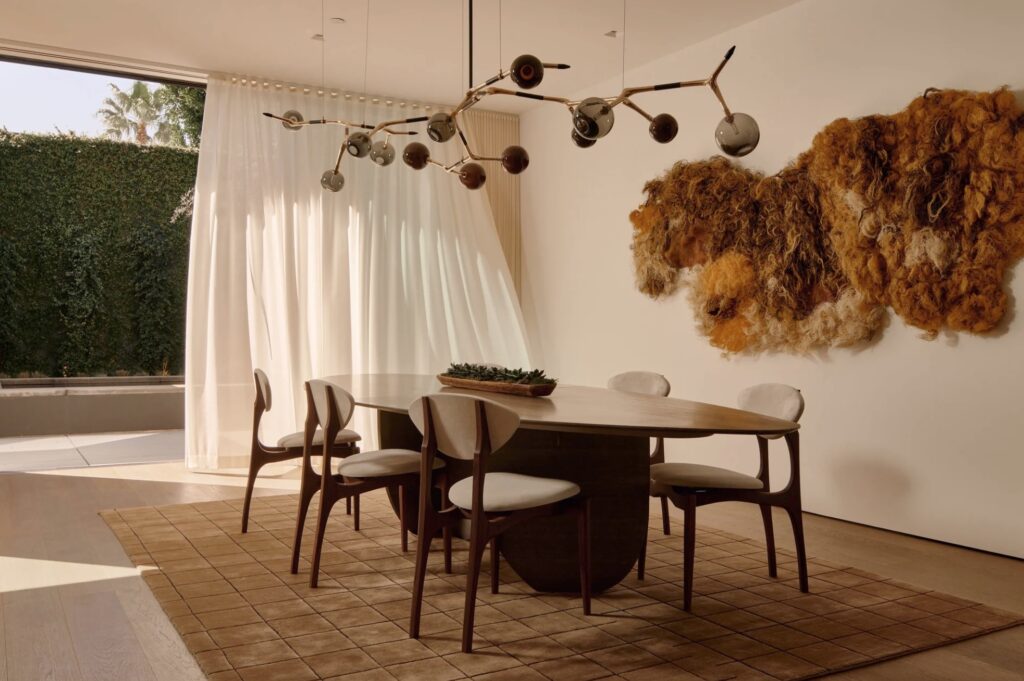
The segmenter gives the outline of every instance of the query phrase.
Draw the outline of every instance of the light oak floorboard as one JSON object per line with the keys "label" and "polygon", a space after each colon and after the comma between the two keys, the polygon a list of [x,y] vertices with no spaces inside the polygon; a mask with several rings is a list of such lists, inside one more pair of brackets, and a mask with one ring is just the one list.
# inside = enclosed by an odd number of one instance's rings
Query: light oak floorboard
{"label": "light oak floorboard", "polygon": [[[0,558],[17,558],[21,569],[36,569],[35,583],[43,573],[53,584],[0,592],[0,681],[85,681],[98,678],[107,681],[199,681],[204,677],[140,576],[124,576],[131,563],[97,512],[105,509],[241,498],[245,479],[240,470],[231,475],[189,474],[179,462],[57,471],[43,474],[0,474]],[[1024,612],[1024,562],[810,515],[805,520],[809,554],[1009,610]],[[903,680],[948,681],[967,679],[1024,681],[1024,628],[1019,628],[834,676],[838,679],[861,681]],[[722,504],[700,508],[697,522],[758,539],[763,534],[758,510],[739,504]],[[298,489],[291,467],[275,468],[279,476],[262,478],[256,494],[288,493]],[[774,516],[779,547],[792,547],[792,537],[785,516]],[[672,509],[673,532],[682,530],[681,512]],[[82,574],[81,565],[88,567],[88,582],[62,583]],[[658,506],[652,507],[652,519],[660,523]],[[6,576],[6,584],[17,584],[19,576]]]}
{"label": "light oak floorboard", "polygon": [[[180,463],[35,472],[0,475],[0,681],[202,681],[205,676],[98,512],[106,509],[235,498],[242,497],[245,478],[239,475],[208,475],[188,473]],[[257,494],[292,492],[298,488],[293,479],[269,477]],[[276,469],[294,478],[289,466]]]}
{"label": "light oak floorboard", "polygon": [[3,594],[0,592],[0,681],[8,681],[6,658],[6,638],[4,622],[4,617]]}

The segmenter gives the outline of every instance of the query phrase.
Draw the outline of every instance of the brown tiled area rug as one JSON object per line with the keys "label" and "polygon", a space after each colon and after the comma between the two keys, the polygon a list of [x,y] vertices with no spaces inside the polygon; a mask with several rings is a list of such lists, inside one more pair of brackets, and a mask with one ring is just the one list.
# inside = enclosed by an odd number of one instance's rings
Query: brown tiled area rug
{"label": "brown tiled area rug", "polygon": [[304,560],[299,575],[288,573],[296,500],[292,495],[256,498],[248,535],[239,534],[241,500],[109,511],[102,514],[136,565],[149,566],[143,577],[211,681],[303,681],[315,679],[434,681],[462,678],[573,681],[604,678],[675,680],[800,680],[942,645],[1022,623],[1017,615],[819,560],[810,561],[811,596],[797,591],[794,555],[780,550],[779,580],[769,579],[762,544],[706,527],[699,527],[693,615],[681,611],[681,537],[651,530],[646,578],[642,583],[633,578],[595,598],[593,616],[583,617],[578,596],[534,593],[503,565],[501,594],[492,595],[481,578],[474,654],[459,653],[467,546],[456,539],[455,574],[443,574],[439,541],[431,558],[421,639],[408,639],[407,628],[414,553],[401,553],[396,518],[382,492],[362,498],[362,531],[355,532],[342,504],[336,507],[326,537],[321,587],[308,588],[310,534],[304,541]]}

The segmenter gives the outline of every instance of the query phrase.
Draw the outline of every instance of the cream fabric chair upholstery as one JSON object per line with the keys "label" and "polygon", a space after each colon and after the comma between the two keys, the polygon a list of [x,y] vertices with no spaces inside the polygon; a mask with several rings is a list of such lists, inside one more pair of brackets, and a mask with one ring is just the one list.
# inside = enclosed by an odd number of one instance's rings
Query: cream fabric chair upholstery
{"label": "cream fabric chair upholstery", "polygon": [[[483,504],[485,512],[502,512],[526,509],[553,503],[576,496],[580,493],[580,486],[568,481],[511,473],[493,472],[487,474],[484,481]],[[449,491],[449,498],[454,505],[467,510],[473,510],[473,480],[470,476],[454,484]]]}
{"label": "cream fabric chair upholstery", "polygon": [[[254,371],[254,379],[256,391],[249,469],[242,514],[242,533],[247,532],[252,497],[256,479],[262,466],[303,457],[304,431],[289,434],[279,439],[276,446],[267,445],[261,440],[259,432],[263,415],[271,409],[273,403],[270,383],[266,373],[257,367]],[[362,439],[356,431],[343,429],[335,439],[335,448],[339,457],[358,452],[357,443]],[[315,446],[323,446],[323,433],[318,428],[312,441]],[[358,526],[358,508],[355,521]]]}
{"label": "cream fabric chair upholstery", "polygon": [[655,481],[654,489],[664,494],[668,492],[672,486],[680,486],[711,489],[763,489],[764,483],[756,477],[726,469],[707,465],[686,463],[665,463],[652,466],[652,477]]}
{"label": "cream fabric chair upholstery", "polygon": [[[777,571],[771,507],[778,506],[786,510],[793,526],[801,591],[808,592],[808,577],[802,525],[798,441],[795,432],[785,435],[789,447],[791,476],[786,488],[776,492],[771,491],[769,471],[769,439],[781,436],[759,435],[760,469],[756,477],[721,467],[689,463],[661,463],[651,467],[653,489],[666,496],[684,511],[684,609],[689,610],[692,602],[696,510],[697,506],[724,501],[743,501],[759,504],[765,530],[770,577],[777,577]],[[785,420],[797,422],[803,414],[805,403],[800,390],[784,384],[769,383],[751,386],[739,393],[738,404],[742,409]]]}
{"label": "cream fabric chair upholstery", "polygon": [[518,522],[547,515],[572,514],[577,516],[581,588],[584,614],[590,613],[590,577],[589,508],[579,486],[571,481],[539,477],[521,473],[487,472],[488,458],[507,444],[519,427],[520,420],[516,412],[491,400],[461,394],[439,393],[418,398],[409,408],[410,419],[424,435],[421,471],[429,470],[439,456],[472,462],[472,474],[453,484],[441,509],[435,508],[433,499],[421,482],[417,555],[410,623],[410,638],[418,638],[428,555],[431,541],[439,530],[450,530],[468,518],[470,522],[470,546],[463,623],[462,651],[468,653],[472,651],[475,604],[483,553],[487,546],[491,547],[491,591],[498,594],[500,534]]}
{"label": "cream fabric chair upholstery", "polygon": [[[368,478],[392,475],[399,475],[418,472],[420,465],[420,453],[415,451],[400,449],[386,449],[374,451],[365,452],[349,457],[342,461],[339,467],[339,472],[342,476],[354,478]],[[434,465],[434,470],[444,468],[444,462],[438,458]]]}
{"label": "cream fabric chair upholstery", "polygon": [[[667,397],[671,390],[671,385],[666,377],[658,373],[646,371],[628,371],[611,377],[606,384],[609,389],[631,393]],[[668,501],[663,490],[655,486],[652,481],[651,490],[651,497],[659,498],[661,507],[663,531],[664,535],[671,535],[671,528],[668,505]],[[656,465],[664,462],[664,438],[656,438],[655,447],[651,454],[651,464]],[[642,552],[637,566],[639,579],[643,579],[645,566],[645,552]]]}
{"label": "cream fabric chair upholstery", "polygon": [[666,377],[658,373],[646,371],[628,371],[611,377],[607,383],[607,388],[618,391],[648,395],[655,395],[665,397],[669,395],[671,386]]}
{"label": "cream fabric chair upholstery", "polygon": [[[280,437],[277,442],[277,447],[292,448],[302,448],[305,434],[301,431],[300,431]],[[361,436],[355,431],[347,429],[342,429],[335,439],[335,445],[356,443],[361,440]],[[317,430],[313,437],[313,446],[321,446],[323,443],[323,431]]]}

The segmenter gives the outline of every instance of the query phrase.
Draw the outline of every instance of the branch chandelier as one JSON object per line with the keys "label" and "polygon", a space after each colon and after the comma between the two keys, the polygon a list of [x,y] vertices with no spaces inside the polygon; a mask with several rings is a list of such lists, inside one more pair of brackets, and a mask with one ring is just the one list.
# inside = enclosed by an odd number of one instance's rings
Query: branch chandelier
{"label": "branch chandelier", "polygon": [[[725,115],[716,128],[715,141],[723,153],[735,157],[745,156],[756,148],[760,135],[756,120],[747,114],[730,110],[718,85],[718,77],[735,52],[733,45],[708,78],[637,87],[624,87],[618,95],[611,97],[589,97],[579,101],[527,92],[541,83],[546,69],[568,69],[568,64],[542,62],[534,55],[521,55],[514,60],[509,69],[503,70],[480,85],[469,89],[462,100],[451,112],[371,123],[326,118],[307,120],[297,110],[288,110],[282,116],[267,112],[263,115],[281,122],[285,129],[295,131],[310,125],[338,125],[344,127],[345,133],[334,165],[321,175],[321,186],[336,193],[345,185],[340,165],[346,153],[356,158],[368,157],[381,167],[392,164],[397,154],[391,136],[418,134],[413,130],[398,127],[425,122],[428,136],[435,142],[443,143],[457,137],[463,148],[463,158],[446,165],[431,158],[428,146],[418,142],[407,143],[402,154],[403,163],[416,170],[432,165],[454,175],[469,189],[478,189],[486,183],[486,172],[481,162],[498,162],[509,174],[519,174],[529,166],[529,155],[522,146],[510,145],[497,157],[477,155],[470,147],[460,120],[460,115],[489,96],[505,95],[561,104],[569,110],[572,122],[571,139],[580,148],[590,147],[611,131],[615,120],[614,108],[623,104],[649,121],[649,133],[656,142],[666,144],[675,138],[679,129],[677,120],[667,112],[652,116],[632,100],[633,95],[649,92],[707,86],[721,104]],[[520,89],[516,90],[495,86],[508,78]],[[382,132],[385,138],[375,140]]]}

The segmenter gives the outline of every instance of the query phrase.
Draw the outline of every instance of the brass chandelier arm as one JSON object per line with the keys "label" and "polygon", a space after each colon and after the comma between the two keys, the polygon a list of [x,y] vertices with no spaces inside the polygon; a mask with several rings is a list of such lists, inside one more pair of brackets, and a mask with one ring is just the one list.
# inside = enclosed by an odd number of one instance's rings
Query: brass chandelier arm
{"label": "brass chandelier arm", "polygon": [[633,102],[627,97],[622,100],[622,104],[638,113],[651,123],[654,117]]}
{"label": "brass chandelier arm", "polygon": [[[464,98],[453,110],[451,114],[453,117],[462,111],[471,107],[477,103],[485,94],[496,94],[492,92],[484,92],[493,85],[513,75],[511,69],[504,69],[481,84],[467,91]],[[572,67],[568,64],[558,63],[540,62],[544,68],[559,70],[568,69]],[[515,92],[509,91],[502,94],[511,94]]]}
{"label": "brass chandelier arm", "polygon": [[345,136],[340,146],[338,155],[336,163],[334,167],[334,173],[337,174],[340,172],[340,167],[343,157],[346,152],[347,146],[346,142],[347,142],[349,130],[346,127]]}
{"label": "brass chandelier arm", "polygon": [[[607,101],[613,107],[621,103],[626,103],[632,95],[649,92],[692,87],[708,86],[712,91],[722,106],[727,117],[731,118],[732,114],[717,83],[718,77],[735,52],[735,46],[732,46],[727,52],[712,74],[706,79],[665,83],[647,86],[624,88],[616,98]],[[636,105],[626,104],[636,111]],[[641,112],[648,120],[652,118]],[[573,102],[574,107],[579,102]]]}
{"label": "brass chandelier arm", "polygon": [[374,126],[366,126],[372,131],[368,133],[370,137],[381,131],[389,132],[391,134],[418,134],[413,131],[394,131],[389,129],[391,126],[415,123],[426,121],[430,118],[426,116],[419,116],[410,118],[391,120],[379,123]]}
{"label": "brass chandelier arm", "polygon": [[449,173],[457,173],[460,166],[465,163],[466,159],[464,158],[449,165],[446,165],[433,159],[428,159],[426,163],[436,166]]}
{"label": "brass chandelier arm", "polygon": [[268,112],[263,112],[263,115],[269,118],[280,121],[294,128],[303,127],[309,125],[319,125],[323,124],[332,125],[340,125],[368,130],[372,130],[374,126],[369,124],[350,121],[342,119],[315,119],[300,121],[294,121],[291,119]]}
{"label": "brass chandelier arm", "polygon": [[482,95],[505,95],[521,97],[541,101],[549,101],[563,104],[570,107],[576,103],[567,98],[536,94],[503,88],[494,87],[490,87],[483,91]]}
{"label": "brass chandelier arm", "polygon": [[722,93],[718,86],[717,81],[718,77],[735,52],[735,45],[728,50],[723,59],[708,80],[708,85],[722,106],[727,118],[732,119],[732,113],[726,102]]}
{"label": "brass chandelier arm", "polygon": [[[474,152],[464,131],[459,115],[491,96],[509,96],[560,104],[568,109],[573,121],[572,140],[578,146],[586,149],[610,131],[614,122],[613,108],[621,104],[637,113],[649,123],[649,134],[657,142],[665,145],[674,139],[679,129],[678,121],[668,113],[653,115],[632,100],[634,96],[645,93],[686,88],[709,87],[726,115],[715,131],[717,144],[727,155],[739,157],[750,153],[758,144],[760,134],[756,121],[748,115],[731,111],[718,84],[718,78],[736,51],[733,45],[707,78],[623,88],[617,95],[606,97],[589,97],[579,100],[530,92],[543,79],[544,69],[567,69],[567,64],[542,62],[533,55],[521,55],[506,69],[502,69],[479,85],[471,86],[450,112],[370,123],[325,118],[305,120],[298,111],[288,110],[283,117],[269,112],[263,115],[281,122],[286,129],[297,130],[309,125],[341,125],[346,129],[333,169],[322,174],[321,183],[325,189],[336,192],[344,186],[344,178],[340,176],[340,167],[345,154],[358,158],[368,156],[381,166],[391,165],[397,155],[389,143],[390,135],[417,135],[417,131],[405,128],[411,124],[426,122],[430,138],[436,142],[447,142],[457,133],[463,152],[457,161],[445,163],[432,159],[428,148],[417,141],[407,145],[402,157],[406,165],[418,170],[430,164],[458,177],[468,189],[479,189],[486,180],[485,171],[475,162],[499,162],[507,173],[517,175],[525,170],[530,160],[526,150],[516,144],[506,147],[500,156],[486,156]],[[382,132],[388,136],[383,143],[368,141]],[[511,79],[518,89],[499,85],[504,79]]]}

